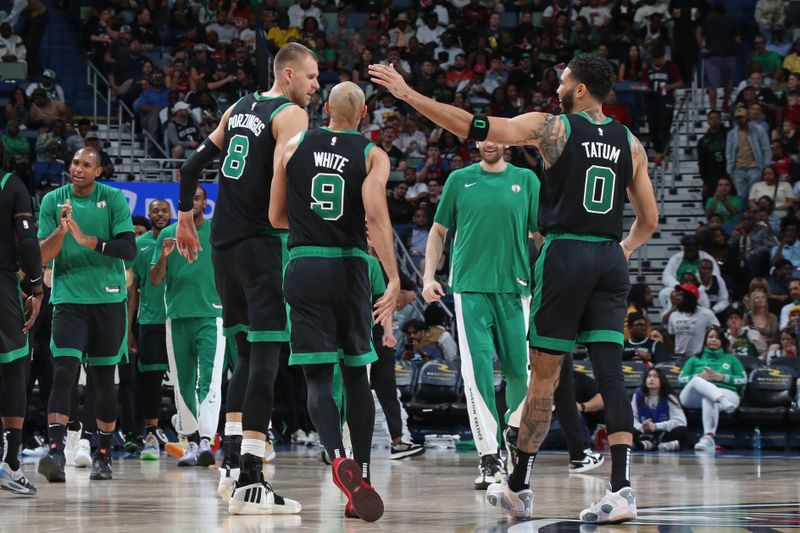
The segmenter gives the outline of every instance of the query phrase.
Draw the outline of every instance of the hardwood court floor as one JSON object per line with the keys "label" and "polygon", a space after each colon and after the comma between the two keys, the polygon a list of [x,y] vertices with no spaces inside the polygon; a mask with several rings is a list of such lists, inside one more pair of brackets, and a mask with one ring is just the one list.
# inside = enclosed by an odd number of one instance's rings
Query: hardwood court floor
{"label": "hardwood court floor", "polygon": [[[343,517],[343,499],[330,480],[330,471],[310,449],[280,449],[277,460],[264,471],[280,493],[300,501],[305,509],[298,516],[231,517],[217,495],[217,469],[178,469],[173,459],[163,456],[159,462],[142,462],[133,459],[115,460],[113,482],[89,482],[86,469],[67,468],[67,484],[49,484],[35,472],[35,464],[25,464],[25,471],[40,490],[38,496],[29,499],[0,492],[0,532],[28,533],[41,531],[88,532],[224,532],[318,531],[326,533],[379,531],[413,533],[475,532],[594,531],[594,526],[582,526],[575,521],[579,511],[602,493],[610,471],[610,462],[588,475],[568,475],[566,454],[544,454],[537,459],[535,474],[535,520],[511,523],[484,502],[483,492],[471,489],[477,462],[475,454],[433,450],[418,458],[389,462],[387,452],[377,451],[373,465],[373,479],[386,504],[386,515],[374,525]],[[759,459],[745,455],[719,454],[715,457],[687,453],[634,455],[633,475],[641,518],[634,524],[603,527],[601,531],[647,532],[778,531],[800,531],[800,456],[765,455]]]}

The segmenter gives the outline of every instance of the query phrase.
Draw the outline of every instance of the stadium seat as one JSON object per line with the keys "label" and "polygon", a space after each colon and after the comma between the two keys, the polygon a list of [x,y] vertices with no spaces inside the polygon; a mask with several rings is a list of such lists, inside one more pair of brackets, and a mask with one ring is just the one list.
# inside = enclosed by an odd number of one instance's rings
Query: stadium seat
{"label": "stadium seat", "polygon": [[677,359],[672,361],[659,363],[656,367],[662,370],[671,386],[677,395],[683,386],[679,381],[680,372],[682,367],[680,360]]}
{"label": "stadium seat", "polygon": [[738,358],[744,367],[746,372],[748,376],[755,370],[760,367],[764,366],[763,361],[755,357],[749,356],[738,356]]}
{"label": "stadium seat", "polygon": [[573,371],[581,373],[586,375],[594,379],[593,368],[592,364],[590,359],[585,359],[581,360],[573,360]]}
{"label": "stadium seat", "polygon": [[622,365],[623,374],[626,390],[630,396],[641,386],[643,375],[648,368],[645,364],[640,361],[625,361]]}
{"label": "stadium seat", "polygon": [[800,357],[782,357],[771,360],[770,366],[777,366],[786,367],[792,369],[796,377],[800,377]]}
{"label": "stadium seat", "polygon": [[420,370],[414,395],[413,400],[408,403],[406,407],[410,416],[431,420],[440,420],[448,418],[451,411],[451,405],[459,402],[461,396],[460,391],[461,380],[460,373],[460,361],[456,360],[449,362],[430,361],[424,364]]}
{"label": "stadium seat", "polygon": [[411,361],[395,361],[395,372],[396,384],[401,394],[401,401],[405,403],[411,400],[418,375],[419,367],[414,365]]}
{"label": "stadium seat", "polygon": [[793,391],[795,384],[794,372],[787,367],[769,366],[756,369],[750,375],[738,413],[740,420],[760,424],[772,422],[783,422],[787,415],[787,408],[791,405],[794,398]]}

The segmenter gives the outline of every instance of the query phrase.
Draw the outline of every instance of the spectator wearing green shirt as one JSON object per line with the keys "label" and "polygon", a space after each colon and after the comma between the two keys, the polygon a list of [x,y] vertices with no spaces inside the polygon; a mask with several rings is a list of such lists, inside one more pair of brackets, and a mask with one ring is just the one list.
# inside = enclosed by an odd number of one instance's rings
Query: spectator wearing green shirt
{"label": "spectator wearing green shirt", "polygon": [[98,451],[94,458],[90,480],[111,480],[111,443],[117,416],[117,400],[114,387],[115,367],[120,361],[127,359],[127,321],[125,261],[133,260],[136,252],[133,227],[127,201],[120,190],[95,181],[102,172],[100,154],[92,148],[82,148],[74,154],[70,167],[71,183],[49,192],[42,200],[38,230],[43,264],[52,263],[52,291],[50,300],[53,305],[51,349],[54,360],[53,381],[48,407],[50,450],[40,461],[38,471],[51,482],[65,482],[64,437],[70,411],[70,395],[82,363],[87,363],[87,368],[97,396],[96,412],[99,441]]}
{"label": "spectator wearing green shirt", "polygon": [[732,183],[730,177],[724,176],[718,179],[714,194],[706,200],[705,207],[705,214],[706,218],[710,218],[714,214],[722,215],[723,223],[733,226],[739,223],[741,208],[741,198],[731,194],[732,188]]}
{"label": "spectator wearing green shirt", "polygon": [[210,242],[211,223],[205,220],[204,213],[207,203],[205,190],[198,185],[193,200],[193,220],[199,236],[200,247],[197,258],[191,263],[179,253],[174,253],[176,245],[176,224],[172,224],[160,232],[155,244],[149,271],[150,283],[156,286],[164,284],[166,311],[166,342],[170,373],[174,378],[175,397],[178,414],[176,431],[190,441],[183,457],[179,459],[178,466],[211,466],[216,462],[209,446],[217,430],[221,398],[221,378],[225,355],[225,338],[222,331],[221,304],[216,288]]}
{"label": "spectator wearing green shirt", "polygon": [[[130,265],[133,275],[132,283],[129,289],[128,312],[128,346],[131,357],[135,357],[143,392],[142,412],[144,419],[146,438],[140,456],[141,460],[157,460],[161,452],[156,435],[162,395],[161,390],[164,372],[169,370],[166,339],[166,310],[164,300],[165,284],[154,285],[149,282],[149,272],[150,264],[160,232],[169,225],[172,214],[170,204],[161,198],[150,202],[148,209],[148,217],[153,228],[140,235],[136,240],[137,255]],[[134,323],[138,317],[138,330],[134,330]]]}
{"label": "spectator wearing green shirt", "polygon": [[770,77],[774,77],[774,73],[782,67],[782,59],[780,55],[773,51],[767,50],[765,37],[761,35],[757,35],[754,40],[755,49],[752,53],[749,62],[753,62],[758,63],[761,67],[761,72]]}

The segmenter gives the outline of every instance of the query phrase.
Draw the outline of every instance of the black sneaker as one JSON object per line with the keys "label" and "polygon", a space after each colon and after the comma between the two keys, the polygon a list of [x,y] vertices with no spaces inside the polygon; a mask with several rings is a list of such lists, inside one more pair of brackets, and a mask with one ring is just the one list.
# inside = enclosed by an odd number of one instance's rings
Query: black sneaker
{"label": "black sneaker", "polygon": [[498,483],[502,481],[505,475],[504,464],[498,453],[481,456],[481,463],[479,467],[479,475],[474,481],[474,488],[477,490],[485,490],[493,483]]}
{"label": "black sneaker", "polygon": [[422,445],[411,443],[401,441],[398,445],[391,444],[391,451],[390,460],[398,460],[403,458],[417,456],[425,453],[425,449]]}
{"label": "black sneaker", "polygon": [[90,480],[112,480],[112,467],[111,469],[112,459],[110,453],[101,453],[99,452],[94,455],[92,470],[90,476]]}
{"label": "black sneaker", "polygon": [[511,472],[517,460],[517,452],[518,450],[517,445],[519,429],[511,426],[507,426],[503,433],[503,437],[507,453],[506,468],[507,472]]}
{"label": "black sneaker", "polygon": [[65,482],[65,471],[64,471],[66,460],[64,453],[52,447],[45,456],[40,459],[38,467],[38,472],[50,482]]}

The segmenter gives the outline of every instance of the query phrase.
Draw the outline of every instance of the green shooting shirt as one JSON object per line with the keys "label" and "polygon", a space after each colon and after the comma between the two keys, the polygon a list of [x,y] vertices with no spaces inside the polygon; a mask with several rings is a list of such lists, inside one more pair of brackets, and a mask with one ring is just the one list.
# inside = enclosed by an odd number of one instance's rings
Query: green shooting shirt
{"label": "green shooting shirt", "polygon": [[138,319],[140,325],[163,325],[166,320],[166,308],[164,299],[165,293],[165,283],[155,286],[150,283],[149,271],[154,252],[158,244],[157,238],[152,231],[147,231],[136,239],[137,254],[133,262],[129,265],[139,286],[140,293]]}

